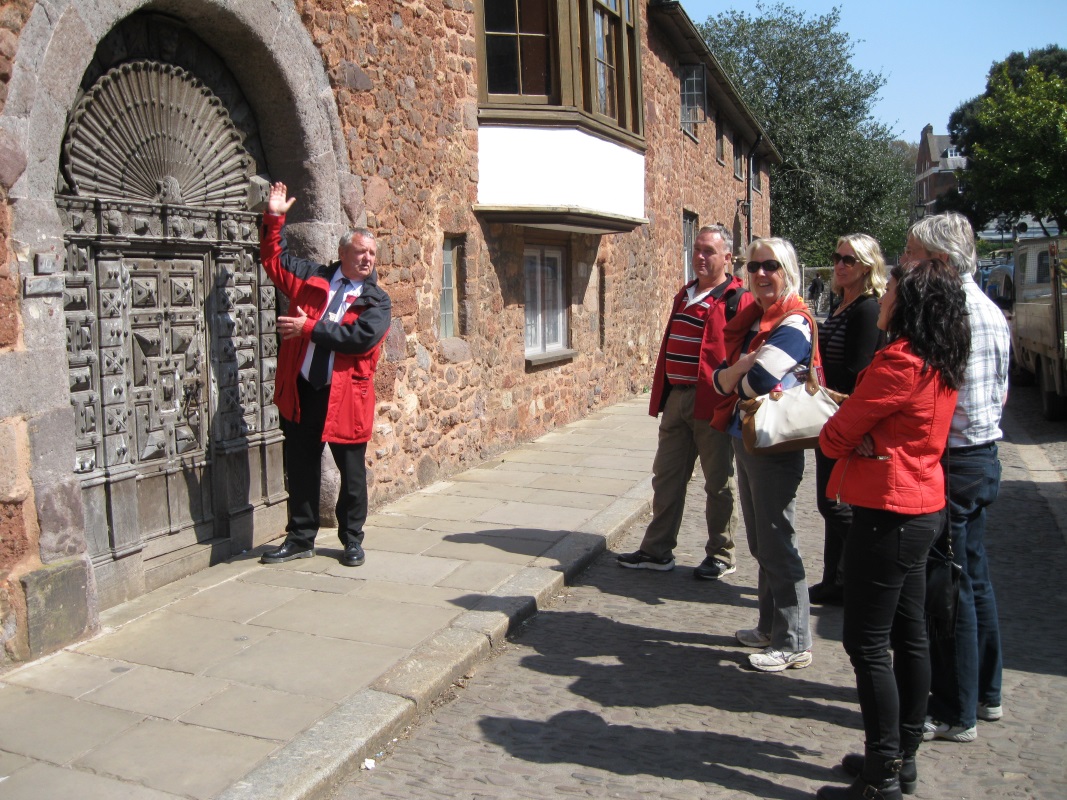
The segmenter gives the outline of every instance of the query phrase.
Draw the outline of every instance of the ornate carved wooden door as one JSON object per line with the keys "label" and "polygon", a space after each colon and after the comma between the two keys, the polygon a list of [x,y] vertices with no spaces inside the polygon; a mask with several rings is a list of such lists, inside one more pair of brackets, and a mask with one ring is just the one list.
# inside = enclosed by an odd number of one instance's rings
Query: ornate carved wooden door
{"label": "ornate carved wooden door", "polygon": [[275,289],[260,276],[257,219],[248,211],[255,168],[221,102],[191,74],[173,65],[137,60],[109,70],[86,93],[72,115],[64,142],[64,191],[56,201],[67,218],[66,291],[70,384],[77,428],[75,471],[82,475],[91,555],[100,575],[129,555],[140,554],[146,590],[251,545],[251,529],[257,510],[283,499],[278,413],[272,402],[277,343],[274,328]]}

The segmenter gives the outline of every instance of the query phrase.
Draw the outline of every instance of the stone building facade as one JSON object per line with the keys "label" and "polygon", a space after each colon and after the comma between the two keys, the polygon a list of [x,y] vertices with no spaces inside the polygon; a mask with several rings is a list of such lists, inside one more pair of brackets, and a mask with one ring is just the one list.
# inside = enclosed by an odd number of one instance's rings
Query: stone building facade
{"label": "stone building facade", "polygon": [[[724,223],[743,241],[770,232],[767,164],[777,156],[676,1],[516,0],[551,14],[551,23],[508,29],[498,3],[435,0],[13,0],[0,11],[0,409],[0,667],[50,652],[95,630],[100,611],[284,534],[285,511],[280,432],[273,397],[278,299],[257,264],[258,220],[267,180],[284,180],[297,198],[286,229],[290,248],[327,260],[347,227],[366,224],[379,236],[379,279],[393,299],[394,318],[376,380],[378,415],[368,455],[372,505],[401,495],[647,387],[671,296],[685,279],[685,248],[699,224]],[[485,65],[509,47],[525,55],[531,42],[550,62],[520,63],[514,88]],[[596,62],[578,41],[602,35],[614,50]]]}

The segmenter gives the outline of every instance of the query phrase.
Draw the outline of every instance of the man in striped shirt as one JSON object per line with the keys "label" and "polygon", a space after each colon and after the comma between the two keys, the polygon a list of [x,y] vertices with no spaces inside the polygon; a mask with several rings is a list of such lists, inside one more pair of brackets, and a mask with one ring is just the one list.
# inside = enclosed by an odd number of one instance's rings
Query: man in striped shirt
{"label": "man in striped shirt", "polygon": [[658,446],[653,467],[653,516],[638,551],[617,556],[620,567],[669,571],[675,567],[674,553],[683,513],[687,487],[698,457],[704,474],[708,536],[705,559],[693,570],[696,579],[713,580],[734,572],[734,536],[737,524],[736,495],[731,437],[710,427],[709,421],[719,398],[711,384],[713,371],[725,357],[722,329],[738,310],[752,302],[752,297],[729,271],[733,255],[733,238],[725,227],[719,225],[702,227],[695,238],[692,261],[695,278],[676,295],[660,350],[651,391],[650,415],[661,416]]}
{"label": "man in striped shirt", "polygon": [[977,737],[976,720],[996,721],[1002,717],[1001,679],[1002,661],[997,609],[984,543],[987,507],[996,500],[1002,475],[996,441],[1003,436],[1000,426],[1003,406],[1007,399],[1010,332],[1001,310],[979,289],[973,278],[977,263],[973,230],[965,217],[953,212],[920,219],[910,230],[905,256],[907,260],[939,259],[954,266],[962,277],[971,332],[971,351],[950,429],[947,451],[942,461],[948,480],[951,543],[955,559],[963,568],[954,638],[931,643],[932,686],[924,738],[968,743]]}

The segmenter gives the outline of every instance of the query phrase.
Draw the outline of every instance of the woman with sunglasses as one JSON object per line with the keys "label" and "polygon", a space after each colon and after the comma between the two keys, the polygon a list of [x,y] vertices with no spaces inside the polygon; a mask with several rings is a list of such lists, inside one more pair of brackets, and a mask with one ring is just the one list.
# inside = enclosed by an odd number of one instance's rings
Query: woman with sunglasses
{"label": "woman with sunglasses", "polygon": [[931,676],[924,608],[927,554],[942,528],[946,495],[941,460],[968,359],[970,335],[965,296],[957,269],[930,259],[907,269],[893,267],[877,323],[890,339],[859,377],[854,392],[822,429],[819,442],[826,456],[837,459],[827,492],[852,506],[853,518],[846,545],[843,644],[854,668],[865,734],[865,753],[845,756],[841,767],[857,779],[848,787],[822,787],[816,796],[822,800],[900,800],[902,794],[915,792],[917,777],[915,758],[923,733]]}
{"label": "woman with sunglasses", "polygon": [[[832,256],[834,267],[831,289],[837,300],[835,308],[819,328],[819,347],[823,370],[824,384],[830,389],[847,395],[853,391],[857,375],[871,362],[881,337],[877,324],[879,312],[878,298],[883,294],[886,284],[884,259],[878,242],[869,235],[858,233],[840,237]],[[851,510],[847,504],[836,502],[826,496],[826,487],[835,461],[815,449],[817,506],[824,520],[823,576],[821,581],[808,590],[812,604],[840,605],[843,597],[843,561],[844,543],[852,520]]]}
{"label": "woman with sunglasses", "polygon": [[794,519],[796,493],[805,471],[804,451],[756,455],[748,453],[742,442],[737,401],[765,394],[778,387],[786,389],[804,380],[811,352],[812,315],[798,292],[800,281],[796,255],[792,244],[780,237],[754,240],[748,249],[748,287],[756,301],[738,312],[723,330],[727,359],[713,375],[714,387],[724,398],[712,420],[712,425],[733,435],[738,493],[750,549],[758,564],[758,618],[755,628],[737,631],[736,638],[743,645],[762,649],[748,657],[752,668],[772,672],[808,667],[812,661],[808,595],[803,561],[798,548]]}

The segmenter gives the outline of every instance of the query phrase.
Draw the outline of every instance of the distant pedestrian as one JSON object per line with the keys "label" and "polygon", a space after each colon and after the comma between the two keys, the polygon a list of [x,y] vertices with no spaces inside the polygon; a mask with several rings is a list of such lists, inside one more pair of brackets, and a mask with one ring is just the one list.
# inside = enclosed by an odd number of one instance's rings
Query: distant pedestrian
{"label": "distant pedestrian", "polygon": [[816,272],[808,288],[809,305],[813,314],[817,315],[820,311],[821,301],[824,291],[824,283],[819,273]]}
{"label": "distant pedestrian", "polygon": [[846,545],[843,642],[854,669],[865,734],[865,755],[847,755],[841,765],[857,779],[850,787],[826,786],[817,791],[819,800],[899,800],[902,792],[913,793],[917,781],[916,754],[923,738],[926,699],[930,682],[930,662],[924,608],[928,551],[942,529],[946,502],[944,476],[940,462],[967,360],[970,337],[959,274],[944,262],[929,260],[906,271],[901,267],[893,268],[877,322],[891,340],[860,375],[854,391],[822,429],[819,444],[825,455],[836,460],[826,493],[850,504],[853,516]]}
{"label": "distant pedestrian", "polygon": [[[884,259],[878,242],[868,235],[860,233],[840,237],[832,257],[835,264],[830,294],[841,299],[820,325],[819,344],[825,386],[847,395],[853,391],[858,374],[869,364],[879,343],[880,333],[877,324],[879,313],[878,299],[884,291],[886,283]],[[844,544],[853,518],[848,505],[826,495],[826,487],[835,462],[817,448],[815,452],[817,506],[824,520],[823,580],[809,589],[811,603],[840,605],[843,599],[843,572]]]}
{"label": "distant pedestrian", "polygon": [[1008,389],[1010,333],[1002,312],[978,287],[972,276],[976,268],[975,238],[970,223],[960,214],[950,213],[921,218],[910,229],[906,250],[907,259],[944,258],[961,273],[971,330],[971,352],[953,419],[944,463],[948,476],[951,544],[955,560],[964,568],[954,637],[931,643],[933,678],[925,737],[958,742],[972,742],[977,736],[977,719],[994,722],[1002,717],[1002,658],[997,607],[985,549],[986,510],[998,496],[1001,472],[996,441],[1003,437],[1000,424]]}
{"label": "distant pedestrian", "polygon": [[709,421],[718,397],[711,385],[711,373],[724,359],[723,328],[736,312],[753,302],[741,281],[727,272],[733,257],[732,235],[723,226],[707,226],[697,231],[691,264],[696,277],[675,296],[655,368],[649,410],[651,416],[661,415],[658,446],[653,465],[653,515],[638,551],[617,556],[620,567],[666,571],[675,568],[673,550],[677,543],[689,481],[698,457],[705,480],[705,513],[708,535],[704,561],[693,570],[697,579],[713,580],[735,572],[734,537],[737,521],[733,456],[730,437],[710,426]]}
{"label": "distant pedestrian", "polygon": [[[758,560],[758,618],[755,628],[735,632],[740,644],[763,649],[749,657],[752,668],[772,672],[808,667],[812,663],[808,589],[794,521],[797,491],[805,470],[804,451],[768,454],[750,454],[742,442],[737,402],[723,402],[712,423],[731,434],[737,467],[738,492],[751,554]],[[747,265],[749,287],[756,301],[737,315],[725,328],[727,362],[713,374],[716,391],[734,401],[763,395],[778,387],[788,389],[805,379],[811,352],[813,320],[799,291],[800,277],[794,246],[782,238],[755,239],[749,247]]]}

